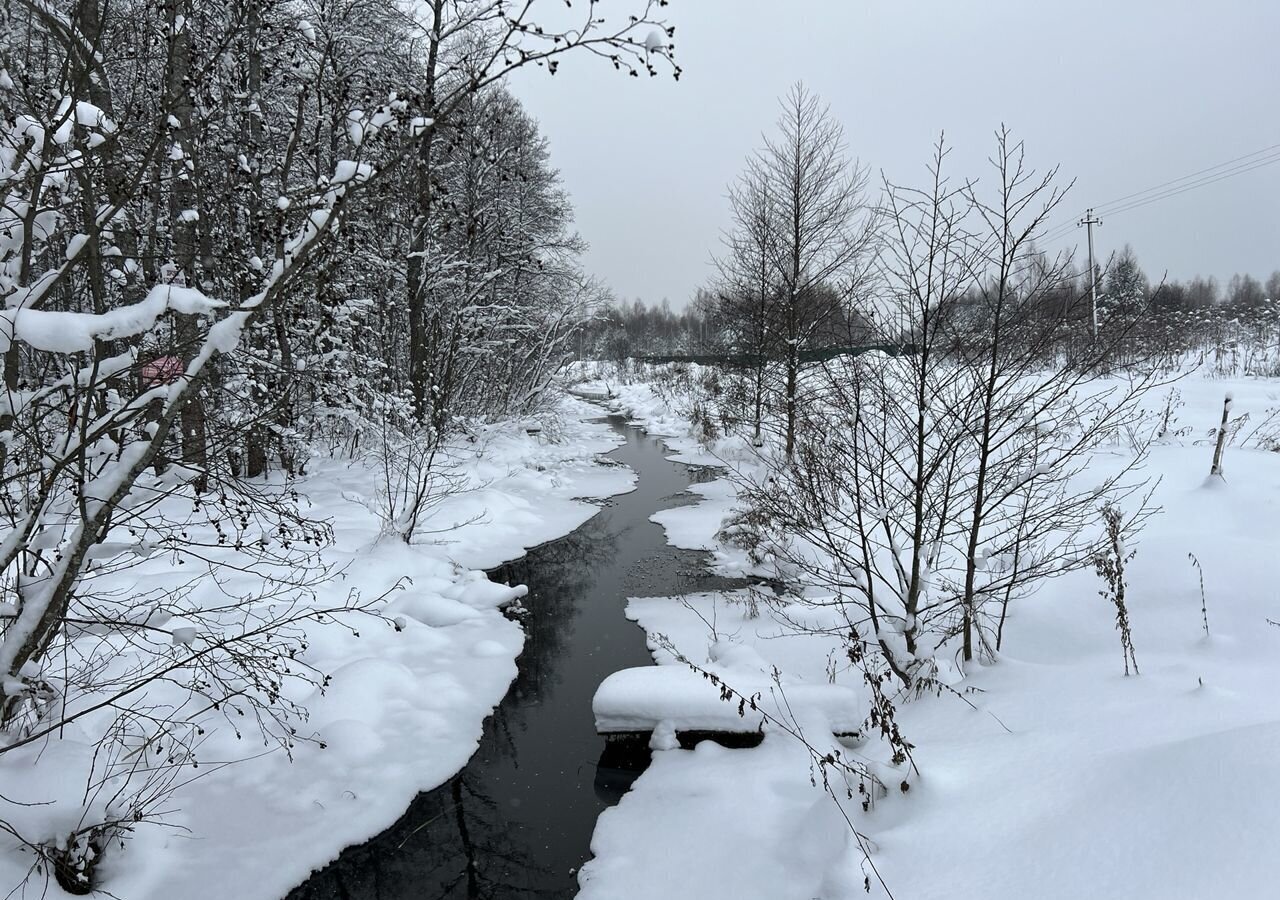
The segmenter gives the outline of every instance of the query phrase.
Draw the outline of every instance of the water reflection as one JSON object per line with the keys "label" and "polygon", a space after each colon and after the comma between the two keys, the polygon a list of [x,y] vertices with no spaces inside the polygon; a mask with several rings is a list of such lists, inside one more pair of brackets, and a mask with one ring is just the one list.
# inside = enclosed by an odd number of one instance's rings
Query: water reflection
{"label": "water reflection", "polygon": [[547,700],[557,684],[564,680],[569,671],[567,667],[559,664],[578,629],[574,610],[583,598],[591,593],[598,573],[617,552],[617,535],[608,529],[609,515],[597,515],[569,536],[536,548],[524,557],[490,572],[491,579],[508,584],[524,584],[530,586],[530,597],[524,602],[530,613],[522,618],[526,639],[517,677],[503,706],[517,705],[527,707]]}
{"label": "water reflection", "polygon": [[364,844],[351,848],[292,892],[286,900],[444,900],[448,898],[566,898],[576,893],[576,871],[589,856],[589,841],[599,812],[619,799],[643,765],[633,757],[620,764],[601,757],[605,742],[595,733],[589,702],[598,684],[614,670],[651,663],[642,632],[623,616],[627,596],[670,595],[737,585],[701,574],[702,554],[667,547],[662,529],[647,519],[657,509],[672,506],[693,478],[705,479],[705,473],[668,462],[659,442],[616,421],[627,442],[609,455],[638,472],[637,490],[610,501],[596,516],[568,537],[546,544],[491,574],[497,580],[528,585],[525,647],[515,682],[488,722],[479,748],[464,770],[441,787],[416,797],[400,822]]}

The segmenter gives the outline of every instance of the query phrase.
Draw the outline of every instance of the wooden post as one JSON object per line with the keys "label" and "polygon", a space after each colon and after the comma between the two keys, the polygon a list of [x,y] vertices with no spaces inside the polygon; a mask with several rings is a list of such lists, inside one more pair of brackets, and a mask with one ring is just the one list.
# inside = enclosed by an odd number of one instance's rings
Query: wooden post
{"label": "wooden post", "polygon": [[1211,470],[1211,476],[1223,477],[1222,458],[1227,432],[1228,419],[1232,406],[1232,396],[1229,392],[1225,397],[1221,422],[1218,432],[1214,455]]}

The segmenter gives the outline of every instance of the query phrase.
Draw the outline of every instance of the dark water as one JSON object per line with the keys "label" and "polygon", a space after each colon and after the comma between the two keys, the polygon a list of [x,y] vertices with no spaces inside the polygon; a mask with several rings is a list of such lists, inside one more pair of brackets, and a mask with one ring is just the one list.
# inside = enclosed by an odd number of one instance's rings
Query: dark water
{"label": "dark water", "polygon": [[607,757],[600,767],[604,743],[595,731],[590,702],[598,684],[615,670],[652,663],[642,631],[623,616],[627,596],[663,596],[737,586],[703,573],[703,554],[668,547],[661,527],[647,520],[654,511],[688,501],[678,496],[703,473],[666,460],[661,443],[619,420],[611,422],[627,442],[608,456],[632,468],[640,476],[634,492],[615,498],[576,532],[540,547],[491,574],[495,580],[528,585],[526,641],[517,679],[488,722],[478,752],[458,775],[434,791],[418,795],[400,821],[368,842],[351,848],[288,895],[287,900],[435,900],[449,898],[566,898],[576,893],[576,871],[589,857],[589,844],[597,815],[617,801],[639,772],[616,768]]}

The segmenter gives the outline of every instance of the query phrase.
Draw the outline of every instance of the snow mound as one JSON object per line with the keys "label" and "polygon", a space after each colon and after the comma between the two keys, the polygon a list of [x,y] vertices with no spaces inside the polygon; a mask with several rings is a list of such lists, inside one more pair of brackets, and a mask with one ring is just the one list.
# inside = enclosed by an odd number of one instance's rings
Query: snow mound
{"label": "snow mound", "polygon": [[716,731],[742,733],[766,729],[770,719],[788,722],[801,713],[821,713],[834,733],[857,732],[862,721],[856,692],[844,686],[829,684],[792,684],[780,687],[758,671],[742,670],[713,678],[682,665],[634,667],[611,674],[598,688],[591,704],[599,733],[666,731]]}

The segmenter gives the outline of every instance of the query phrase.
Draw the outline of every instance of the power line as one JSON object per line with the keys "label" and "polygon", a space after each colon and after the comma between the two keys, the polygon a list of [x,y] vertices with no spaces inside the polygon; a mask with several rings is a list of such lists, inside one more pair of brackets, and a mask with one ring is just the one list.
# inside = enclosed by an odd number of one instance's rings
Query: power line
{"label": "power line", "polygon": [[1276,144],[1269,147],[1217,164],[1146,189],[1122,196],[1098,205],[1093,208],[1100,212],[1106,212],[1112,207],[1127,201],[1194,178],[1214,172],[1244,161],[1280,150],[1280,144]]}
{"label": "power line", "polygon": [[[1112,216],[1148,205],[1177,195],[1280,162],[1280,143],[1145,189],[1129,194],[1092,208],[1094,212]],[[1056,241],[1071,233],[1077,225],[1073,222],[1067,222],[1051,229],[1042,236],[1041,240],[1048,242]]]}
{"label": "power line", "polygon": [[1177,189],[1170,190],[1154,197],[1137,200],[1123,206],[1109,210],[1108,214],[1113,215],[1150,204],[1204,186],[1280,162],[1280,153],[1247,166],[1202,179]]}

